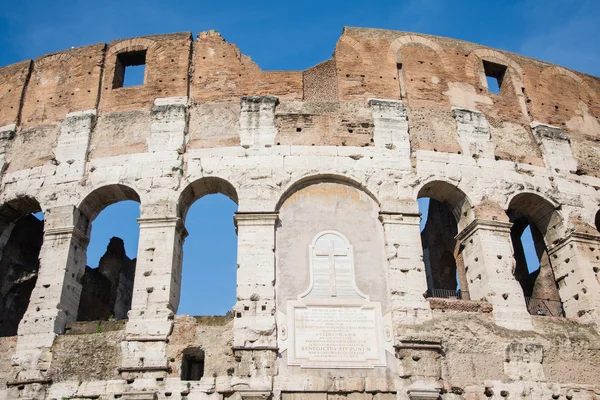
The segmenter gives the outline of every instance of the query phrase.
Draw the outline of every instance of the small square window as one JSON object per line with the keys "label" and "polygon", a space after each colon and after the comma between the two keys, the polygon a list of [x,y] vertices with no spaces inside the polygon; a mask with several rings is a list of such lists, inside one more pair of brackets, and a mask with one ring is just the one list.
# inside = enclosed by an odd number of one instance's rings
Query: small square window
{"label": "small square window", "polygon": [[503,82],[507,67],[503,65],[483,60],[483,64],[484,70],[486,76],[488,91],[495,94],[500,94]]}
{"label": "small square window", "polygon": [[141,51],[127,52],[118,54],[115,69],[115,73],[113,81],[113,88],[129,87],[134,86],[140,86],[144,84],[145,69],[146,63],[146,50]]}
{"label": "small square window", "polygon": [[204,374],[204,351],[198,348],[186,348],[183,353],[183,357],[181,369],[181,380],[189,381],[193,381],[200,380]]}

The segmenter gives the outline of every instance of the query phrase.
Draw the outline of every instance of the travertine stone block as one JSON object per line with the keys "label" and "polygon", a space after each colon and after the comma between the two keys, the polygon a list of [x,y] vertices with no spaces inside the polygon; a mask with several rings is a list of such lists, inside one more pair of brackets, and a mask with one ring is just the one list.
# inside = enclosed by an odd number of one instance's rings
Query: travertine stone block
{"label": "travertine stone block", "polygon": [[600,262],[596,256],[600,249],[600,235],[595,235],[572,232],[564,241],[552,247],[548,251],[555,278],[558,284],[560,297],[564,305],[564,310],[567,317],[579,318],[583,321],[600,324],[600,281],[597,276],[600,269]]}
{"label": "travertine stone block", "polygon": [[91,132],[95,123],[96,117],[96,110],[88,110],[69,113],[62,122],[57,144],[54,153],[57,165],[56,174],[54,178],[56,184],[80,181],[84,175],[87,158]]}
{"label": "travertine stone block", "polygon": [[531,126],[536,140],[542,151],[546,166],[551,169],[561,171],[564,173],[570,172],[574,172],[578,169],[577,161],[573,156],[569,135],[562,129],[549,125],[533,122]]}
{"label": "travertine stone block", "polygon": [[388,149],[396,149],[406,156],[410,156],[410,143],[408,131],[408,122],[405,108],[402,102],[395,100],[369,99],[368,103],[371,107],[373,115],[374,130],[373,139],[376,147],[384,147]]}
{"label": "travertine stone block", "polygon": [[459,140],[461,146],[464,154],[478,158],[494,158],[494,145],[491,139],[491,132],[490,127],[483,113],[471,110],[453,107],[452,110],[452,115],[456,121]]}
{"label": "travertine stone block", "polygon": [[269,147],[273,146],[276,133],[274,118],[275,118],[275,109],[279,101],[277,97],[269,96],[247,96],[241,98],[240,131],[240,143],[242,147]]}

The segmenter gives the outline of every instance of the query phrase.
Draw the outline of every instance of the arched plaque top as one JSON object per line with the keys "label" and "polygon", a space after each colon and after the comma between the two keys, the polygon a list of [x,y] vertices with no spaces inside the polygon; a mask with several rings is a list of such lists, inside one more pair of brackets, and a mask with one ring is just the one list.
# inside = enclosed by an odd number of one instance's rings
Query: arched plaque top
{"label": "arched plaque top", "polygon": [[368,297],[359,290],[356,284],[353,253],[353,249],[348,240],[344,235],[336,231],[323,231],[316,235],[309,248],[310,272],[310,281],[308,289],[298,296],[298,298],[314,298],[325,299],[329,298],[352,299],[368,299]]}

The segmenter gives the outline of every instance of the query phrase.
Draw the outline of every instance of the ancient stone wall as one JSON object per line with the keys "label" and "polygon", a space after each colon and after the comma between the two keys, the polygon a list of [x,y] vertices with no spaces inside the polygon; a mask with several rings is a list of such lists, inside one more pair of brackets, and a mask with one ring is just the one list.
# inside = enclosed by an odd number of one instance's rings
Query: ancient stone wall
{"label": "ancient stone wall", "polygon": [[[0,225],[1,265],[12,283],[22,278],[13,272],[38,270],[22,317],[8,306],[18,335],[0,338],[0,398],[45,399],[297,399],[336,400],[553,398],[594,399],[600,395],[597,379],[600,362],[600,235],[598,229],[600,174],[600,79],[512,53],[441,37],[377,29],[345,28],[330,59],[304,71],[265,71],[215,31],[141,37],[76,48],[0,68]],[[186,213],[195,200],[212,193],[223,193],[239,205],[235,217],[238,238],[237,301],[228,317],[175,316],[179,302]],[[85,272],[91,221],[106,207],[124,199],[140,202],[138,255],[134,265],[114,245],[101,269]],[[524,291],[523,252],[515,242],[525,225],[531,225],[541,266],[533,286]],[[18,235],[19,225],[41,210],[44,214],[43,235]],[[438,214],[420,235],[418,198],[429,198]],[[142,85],[125,85],[128,67],[145,65]],[[83,309],[99,311],[91,318],[125,318],[117,321],[75,322],[85,316]],[[453,287],[452,262],[457,266],[460,288],[469,295],[460,297]],[[6,309],[9,288],[2,280],[2,306]],[[498,80],[499,94],[488,88],[488,78]]]}

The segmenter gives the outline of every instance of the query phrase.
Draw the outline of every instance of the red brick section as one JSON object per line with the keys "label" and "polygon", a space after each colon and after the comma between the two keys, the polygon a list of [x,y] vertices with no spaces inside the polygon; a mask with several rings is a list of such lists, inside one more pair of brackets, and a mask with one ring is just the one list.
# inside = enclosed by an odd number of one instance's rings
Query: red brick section
{"label": "red brick section", "polygon": [[21,123],[22,128],[51,123],[61,120],[70,112],[96,108],[99,82],[102,69],[105,44],[97,44],[89,46],[68,50],[40,57],[34,60],[32,73],[28,82],[23,105]]}
{"label": "red brick section", "polygon": [[302,99],[302,71],[262,71],[258,65],[252,61],[250,57],[243,55],[236,45],[228,43],[216,31],[209,31],[199,34],[194,44],[192,98],[194,102],[237,100],[242,96],[255,95],[274,95],[282,99]]}
{"label": "red brick section", "polygon": [[[458,85],[477,99],[473,107],[484,114],[491,126],[497,158],[540,165],[545,165],[529,126],[534,121],[555,125],[569,132],[574,153],[580,164],[580,173],[600,176],[600,167],[596,161],[600,138],[600,79],[522,56],[452,39],[378,29],[346,28],[336,46],[333,58],[305,71],[263,71],[233,44],[227,43],[216,31],[202,32],[194,42],[189,32],[133,38],[68,50],[36,59],[30,71],[28,61],[0,68],[0,126],[20,122],[20,130],[61,121],[69,112],[95,108],[99,103],[99,114],[133,110],[149,110],[155,98],[189,95],[193,103],[238,102],[241,95],[274,95],[280,97],[282,110],[287,101],[328,102],[327,109],[303,112],[282,117],[277,122],[281,128],[281,144],[323,144],[369,145],[370,117],[367,100],[371,98],[401,99],[397,63],[401,62],[407,112],[410,123],[412,148],[458,153],[461,149],[450,109],[454,105],[449,89]],[[112,88],[118,53],[146,50],[146,73],[144,86]],[[507,70],[500,94],[489,94],[480,79],[484,60],[507,64]],[[296,134],[296,128],[302,128],[302,135]]]}
{"label": "red brick section", "polygon": [[30,71],[31,61],[28,60],[13,64],[0,69],[0,126],[3,126],[18,123],[18,118],[23,91]]}
{"label": "red brick section", "polygon": [[[140,109],[150,109],[155,98],[182,96],[188,96],[188,75],[190,55],[192,41],[190,33],[174,33],[176,34],[149,36],[113,41],[108,45],[104,67],[101,95],[100,109],[101,113],[108,113],[116,111],[124,111]],[[146,50],[146,63],[144,84],[140,86],[113,88],[113,83],[118,54]]]}

